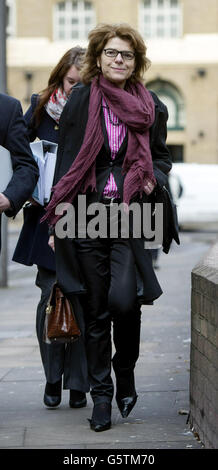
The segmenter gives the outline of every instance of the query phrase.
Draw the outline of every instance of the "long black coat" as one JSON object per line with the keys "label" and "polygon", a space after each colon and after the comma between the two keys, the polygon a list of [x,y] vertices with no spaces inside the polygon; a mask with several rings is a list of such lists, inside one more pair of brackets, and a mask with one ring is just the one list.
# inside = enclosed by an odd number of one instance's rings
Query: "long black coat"
{"label": "long black coat", "polygon": [[[71,96],[61,116],[58,154],[54,182],[56,183],[68,170],[79,151],[83,141],[88,117],[88,111],[90,90],[90,86],[82,86],[74,89]],[[168,149],[166,145],[166,125],[168,114],[166,106],[152,93],[155,104],[155,120],[150,131],[150,143],[155,177],[160,188],[167,183],[167,175],[170,170],[172,165]],[[56,264],[58,281],[65,293],[81,293],[85,291],[85,287],[82,280],[82,276],[76,258],[76,251],[72,240],[67,239],[61,240],[56,237]],[[161,295],[162,291],[155,274],[152,265],[152,260],[150,250],[144,250],[144,240],[140,239],[132,239],[131,244],[141,281],[139,294],[141,303],[151,303]],[[105,151],[106,153],[107,143],[105,139]]]}
{"label": "long black coat", "polygon": [[[1,145],[11,152],[13,171],[13,175],[7,187],[3,193],[11,202],[11,211],[6,211],[6,215],[11,216],[15,216],[25,202],[32,193],[37,182],[38,176],[38,168],[33,157],[30,149],[25,120],[24,121],[21,105],[19,101],[7,95],[0,94],[0,145]],[[0,247],[1,245],[1,235],[0,237]],[[0,217],[0,226],[1,224],[1,215]]]}

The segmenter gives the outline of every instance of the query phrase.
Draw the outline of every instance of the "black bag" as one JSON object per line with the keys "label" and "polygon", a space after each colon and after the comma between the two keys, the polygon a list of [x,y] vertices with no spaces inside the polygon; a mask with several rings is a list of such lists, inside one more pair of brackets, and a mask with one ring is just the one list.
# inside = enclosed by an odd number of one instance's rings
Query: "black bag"
{"label": "black bag", "polygon": [[153,193],[149,196],[150,202],[154,204],[157,203],[163,203],[163,251],[168,254],[173,238],[177,244],[180,245],[179,234],[179,229],[177,212],[177,208],[173,201],[170,192],[165,186],[156,188]]}

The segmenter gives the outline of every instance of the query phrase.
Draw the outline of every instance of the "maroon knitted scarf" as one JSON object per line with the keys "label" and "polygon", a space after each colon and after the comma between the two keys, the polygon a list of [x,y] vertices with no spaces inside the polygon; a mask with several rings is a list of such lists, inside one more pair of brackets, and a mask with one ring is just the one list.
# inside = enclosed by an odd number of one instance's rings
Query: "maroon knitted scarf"
{"label": "maroon knitted scarf", "polygon": [[91,84],[88,118],[83,144],[76,158],[68,171],[53,188],[53,194],[51,200],[46,209],[46,213],[42,220],[46,220],[49,224],[54,225],[61,216],[55,215],[55,209],[58,204],[62,202],[71,203],[79,192],[86,193],[87,189],[96,190],[96,158],[102,147],[104,140],[101,124],[101,108],[102,98],[103,96],[109,107],[128,128],[128,145],[123,164],[123,172],[125,175],[123,193],[123,202],[128,204],[133,196],[144,191],[150,193],[156,184],[154,175],[149,142],[149,129],[154,121],[154,103],[151,95],[142,83],[129,84],[125,90],[118,87],[100,75],[100,78],[95,77]]}

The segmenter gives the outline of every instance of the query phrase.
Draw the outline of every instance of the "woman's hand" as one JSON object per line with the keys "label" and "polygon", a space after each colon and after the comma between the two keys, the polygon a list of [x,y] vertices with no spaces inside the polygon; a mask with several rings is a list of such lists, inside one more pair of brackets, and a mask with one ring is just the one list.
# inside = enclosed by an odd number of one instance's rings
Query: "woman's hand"
{"label": "woman's hand", "polygon": [[154,184],[150,181],[148,181],[144,187],[144,190],[147,195],[150,195],[154,189],[156,185]]}
{"label": "woman's hand", "polygon": [[49,237],[48,244],[51,248],[54,252],[55,251],[54,236],[52,235]]}

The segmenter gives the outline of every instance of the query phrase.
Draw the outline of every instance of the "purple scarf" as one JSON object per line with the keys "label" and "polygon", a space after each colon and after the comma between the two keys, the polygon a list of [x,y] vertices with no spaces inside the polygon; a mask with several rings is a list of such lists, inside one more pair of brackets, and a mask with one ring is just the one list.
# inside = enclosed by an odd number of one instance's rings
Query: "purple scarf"
{"label": "purple scarf", "polygon": [[129,84],[126,90],[119,88],[101,75],[99,78],[94,78],[91,85],[88,118],[84,139],[80,150],[76,158],[68,171],[53,188],[53,193],[52,198],[46,209],[46,213],[42,220],[46,220],[50,225],[54,225],[61,216],[55,214],[55,209],[58,204],[62,202],[71,203],[79,192],[84,194],[90,186],[91,190],[96,190],[96,158],[102,147],[104,140],[101,124],[101,105],[103,96],[109,107],[128,128],[128,145],[123,165],[123,172],[125,175],[123,193],[123,202],[128,204],[133,196],[144,191],[148,194],[151,192],[156,184],[156,180],[154,176],[152,160],[149,142],[149,129],[154,121],[155,112],[153,99],[148,91],[142,83]]}

